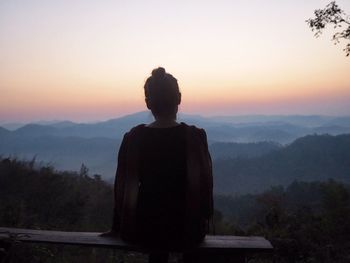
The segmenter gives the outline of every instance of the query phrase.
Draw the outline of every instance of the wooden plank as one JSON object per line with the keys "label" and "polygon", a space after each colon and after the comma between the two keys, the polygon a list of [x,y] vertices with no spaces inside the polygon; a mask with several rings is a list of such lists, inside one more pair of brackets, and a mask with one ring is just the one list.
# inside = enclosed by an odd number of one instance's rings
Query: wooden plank
{"label": "wooden plank", "polygon": [[[117,237],[100,237],[101,233],[89,232],[70,232],[60,231],[38,230],[0,227],[0,239],[12,237],[19,241],[37,243],[47,243],[73,245],[91,246],[98,247],[106,247],[130,251],[148,252],[156,250],[153,248],[149,248],[132,243],[126,242]],[[273,247],[269,241],[262,237],[227,236],[212,236],[208,235],[202,243],[196,247],[191,249],[191,251],[198,251],[199,253],[214,252],[220,253],[245,252],[263,252],[270,251]],[[184,251],[184,249],[169,249],[172,251]]]}

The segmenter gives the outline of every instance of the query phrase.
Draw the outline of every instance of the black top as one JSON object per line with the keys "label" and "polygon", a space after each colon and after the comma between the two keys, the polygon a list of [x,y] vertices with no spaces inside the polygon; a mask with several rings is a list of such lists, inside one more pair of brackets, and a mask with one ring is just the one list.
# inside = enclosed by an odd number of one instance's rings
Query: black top
{"label": "black top", "polygon": [[143,126],[139,149],[140,159],[139,171],[140,179],[140,184],[138,200],[137,216],[140,236],[147,237],[148,243],[150,236],[156,242],[163,242],[167,243],[171,241],[176,242],[182,240],[185,206],[185,190],[186,168],[186,151],[185,126],[181,124],[177,126],[166,128],[154,128]]}

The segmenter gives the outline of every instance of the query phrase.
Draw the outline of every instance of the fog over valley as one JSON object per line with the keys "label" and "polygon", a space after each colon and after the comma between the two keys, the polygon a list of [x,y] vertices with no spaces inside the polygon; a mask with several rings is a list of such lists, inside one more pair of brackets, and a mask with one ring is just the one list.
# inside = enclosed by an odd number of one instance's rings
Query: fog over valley
{"label": "fog over valley", "polygon": [[[350,117],[312,116],[279,116],[257,115],[204,117],[196,115],[180,114],[179,120],[206,129],[214,168],[215,192],[224,194],[245,193],[253,193],[265,190],[274,185],[286,185],[296,180],[305,181],[335,179],[346,182],[350,182],[350,134]],[[37,163],[49,164],[59,170],[79,171],[82,164],[88,167],[90,175],[98,174],[108,181],[113,183],[116,166],[117,155],[122,137],[131,127],[141,123],[149,123],[152,119],[149,112],[140,112],[119,118],[93,123],[75,123],[68,121],[32,123],[23,125],[5,124],[0,129],[0,156],[5,157],[9,156],[29,160],[35,158]]]}

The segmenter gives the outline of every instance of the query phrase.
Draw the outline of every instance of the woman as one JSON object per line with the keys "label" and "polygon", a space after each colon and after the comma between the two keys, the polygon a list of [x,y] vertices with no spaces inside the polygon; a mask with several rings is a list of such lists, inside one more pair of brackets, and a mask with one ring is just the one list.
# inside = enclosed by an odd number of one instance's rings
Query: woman
{"label": "woman", "polygon": [[[153,123],[138,125],[125,134],[119,151],[115,185],[115,205],[112,232],[120,235],[122,239],[160,248],[178,248],[191,246],[201,242],[209,228],[209,221],[213,213],[213,204],[212,191],[213,185],[211,161],[209,154],[205,130],[175,121],[181,99],[181,95],[177,81],[173,76],[165,72],[164,68],[157,68],[152,71],[152,75],[147,80],[144,86],[145,100],[148,109],[150,109],[155,119]],[[153,259],[158,258],[154,254]],[[163,262],[166,262],[166,255]]]}

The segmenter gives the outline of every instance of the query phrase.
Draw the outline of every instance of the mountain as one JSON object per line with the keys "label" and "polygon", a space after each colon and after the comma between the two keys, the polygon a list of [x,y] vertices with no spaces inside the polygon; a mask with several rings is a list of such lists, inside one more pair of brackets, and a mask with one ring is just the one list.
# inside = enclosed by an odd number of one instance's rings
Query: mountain
{"label": "mountain", "polygon": [[0,132],[0,156],[11,156],[29,160],[35,158],[37,161],[47,163],[54,166],[60,170],[79,171],[80,167],[83,163],[89,168],[91,174],[102,174],[106,179],[115,177],[114,176],[116,165],[117,155],[120,143],[120,140],[107,138],[92,138],[64,137],[50,136],[30,137],[16,136],[12,134],[9,136],[1,136],[1,129]]}
{"label": "mountain", "polygon": [[6,136],[10,134],[10,131],[2,127],[0,127],[0,136]]}
{"label": "mountain", "polygon": [[283,122],[288,123],[293,125],[310,127],[317,126],[321,126],[335,119],[339,119],[341,122],[341,118],[329,116],[313,115],[241,115],[237,116],[219,116],[211,117],[212,120],[220,122],[224,122],[234,124],[246,124],[244,123],[253,124],[265,123],[278,122]]}
{"label": "mountain", "polygon": [[[115,171],[117,155],[120,144],[120,139],[101,138],[62,137],[47,135],[49,136],[18,136],[18,133],[7,131],[5,135],[1,136],[1,128],[0,130],[0,155],[7,156],[9,155],[30,160],[35,157],[37,161],[53,164],[58,170],[68,170],[75,171],[79,170],[82,163],[87,166],[92,174],[102,174],[106,180],[113,179]],[[246,144],[242,143],[227,143],[222,142],[210,144],[210,151],[213,160],[225,158],[248,158],[258,156],[280,148],[281,146],[275,143],[270,142],[250,143]],[[30,129],[31,131],[35,130],[36,126]]]}
{"label": "mountain", "polygon": [[37,137],[51,135],[56,133],[58,131],[53,127],[44,125],[34,124],[29,124],[19,128],[12,132],[13,135],[25,137]]}
{"label": "mountain", "polygon": [[[220,142],[239,142],[244,143],[253,142],[268,141],[272,141],[280,143],[288,143],[301,136],[309,133],[309,129],[290,125],[268,125],[270,124],[265,125],[261,124],[257,125],[232,125],[227,124],[211,127],[205,128],[207,132],[210,143],[211,142],[219,141]],[[303,132],[298,131],[302,130]]]}
{"label": "mountain", "polygon": [[223,194],[246,193],[260,192],[274,185],[285,185],[289,184],[295,180],[304,181],[324,181],[330,178],[344,182],[350,183],[350,135],[340,135],[336,136],[324,135],[310,135],[298,139],[291,144],[270,152],[264,155],[252,158],[238,158],[217,160],[213,163],[215,179],[215,192]]}
{"label": "mountain", "polygon": [[55,122],[49,125],[52,127],[59,128],[64,128],[71,127],[75,125],[76,125],[76,123],[69,121],[58,121],[60,122]]}
{"label": "mountain", "polygon": [[[284,144],[289,143],[299,137],[314,133],[321,134],[329,133],[334,135],[350,132],[350,117],[308,116],[267,116],[261,115],[239,116],[203,117],[198,115],[180,114],[179,115],[179,121],[183,121],[189,124],[193,124],[206,129],[209,142],[248,142],[273,141]],[[106,138],[121,139],[124,133],[137,124],[153,122],[153,118],[150,112],[140,112],[113,119],[105,121],[93,123],[75,123],[67,121],[53,122],[48,122],[44,126],[44,122],[33,124],[28,124],[14,131],[17,135],[24,136],[33,136],[37,137],[44,136],[74,137],[91,138],[102,137]],[[331,124],[332,120],[337,124]]]}
{"label": "mountain", "polygon": [[209,146],[210,153],[213,160],[221,159],[244,158],[251,158],[263,155],[276,150],[280,149],[282,146],[279,144],[272,142],[245,143],[232,143],[216,142]]}
{"label": "mountain", "polygon": [[[38,124],[28,124],[13,131],[0,127],[0,156],[17,156],[21,158],[32,159],[35,155],[37,160],[55,165],[59,170],[78,170],[83,162],[89,168],[91,173],[101,174],[106,179],[113,179],[115,170],[117,152],[124,133],[137,124],[151,122],[153,118],[150,112],[140,112],[122,117],[94,123],[75,123],[68,121],[49,122]],[[179,114],[179,120],[205,128],[208,136],[209,145],[214,163],[214,168],[219,172],[216,176],[221,177],[217,190],[223,192],[230,192],[231,176],[230,167],[236,163],[250,168],[240,168],[239,175],[246,176],[246,170],[251,170],[259,166],[258,160],[276,152],[281,153],[287,148],[294,145],[293,141],[308,134],[339,134],[350,133],[350,126],[347,126],[349,117],[309,116],[242,116],[204,117],[197,115]],[[275,176],[273,179],[255,185],[248,185],[244,191],[258,189],[265,184],[274,184]],[[229,181],[227,185],[220,186],[221,182]],[[278,163],[273,163],[276,167],[280,167]],[[305,156],[306,161],[312,157]],[[301,123],[308,123],[308,125],[302,126]]]}
{"label": "mountain", "polygon": [[348,116],[345,116],[341,117],[336,117],[330,120],[326,123],[323,125],[328,126],[328,125],[331,126],[335,125],[338,126],[345,126],[350,127],[350,117]]}
{"label": "mountain", "polygon": [[7,123],[0,123],[0,126],[8,130],[15,130],[25,125],[22,123],[15,123],[13,122],[9,123],[5,122]]}
{"label": "mountain", "polygon": [[348,127],[341,126],[337,125],[328,125],[326,126],[316,127],[312,129],[313,133],[320,134],[331,134],[335,135],[342,134],[346,134],[350,133],[350,126]]}
{"label": "mountain", "polygon": [[[301,138],[286,146],[281,145],[271,142],[247,143],[214,143],[209,146],[213,161],[215,193],[225,194],[246,193],[253,193],[263,191],[274,185],[286,185],[295,180],[309,181],[314,180],[322,181],[331,178],[341,181],[350,182],[350,135],[340,135],[336,136],[324,135],[314,135]],[[101,174],[103,178],[111,182],[113,181],[116,167],[116,163],[120,140],[107,138],[89,138],[48,136],[27,138],[15,136],[8,136],[6,140],[0,139],[0,156],[15,156],[29,160],[35,157],[37,161],[51,164],[60,170],[67,170],[78,171],[83,162],[89,169],[91,174]],[[12,133],[8,131],[4,133]],[[0,136],[2,138],[7,136]]]}

